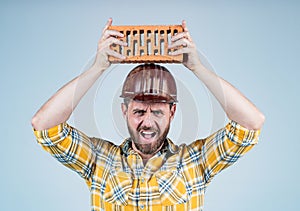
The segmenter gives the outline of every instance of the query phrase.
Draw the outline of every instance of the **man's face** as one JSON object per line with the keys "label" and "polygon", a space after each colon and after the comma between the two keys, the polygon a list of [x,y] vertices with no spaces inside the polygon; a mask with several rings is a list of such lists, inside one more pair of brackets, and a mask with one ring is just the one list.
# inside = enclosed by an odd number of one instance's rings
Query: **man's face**
{"label": "man's face", "polygon": [[176,108],[175,103],[170,109],[170,105],[167,103],[144,103],[131,100],[128,105],[122,104],[122,110],[127,122],[127,126],[132,140],[133,140],[133,148],[139,152],[145,155],[151,155],[155,153],[160,149],[164,142],[169,130],[171,120],[173,119]]}

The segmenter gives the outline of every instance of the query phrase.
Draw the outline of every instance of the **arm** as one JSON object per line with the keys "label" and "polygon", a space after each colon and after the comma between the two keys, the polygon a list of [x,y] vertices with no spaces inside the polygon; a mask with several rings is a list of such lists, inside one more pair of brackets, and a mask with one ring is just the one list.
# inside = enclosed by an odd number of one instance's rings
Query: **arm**
{"label": "arm", "polygon": [[75,108],[77,106],[81,99],[95,82],[110,65],[108,59],[108,55],[113,56],[121,60],[126,58],[121,55],[110,49],[110,45],[115,44],[126,46],[126,43],[121,41],[116,38],[125,36],[117,31],[108,30],[108,28],[112,23],[112,19],[110,18],[107,23],[103,30],[102,35],[98,43],[98,47],[96,57],[94,62],[92,66],[86,71],[81,74],[65,85],[52,96],[38,111],[33,117],[31,122],[33,127],[37,130],[42,130],[47,129],[59,124],[67,121]]}
{"label": "arm", "polygon": [[208,137],[204,139],[197,140],[189,145],[189,154],[187,155],[189,158],[193,157],[200,168],[199,172],[207,186],[209,184],[213,177],[236,162],[244,155],[255,146],[258,142],[260,131],[258,130],[249,130],[233,121],[230,121],[225,127],[214,133]]}
{"label": "arm", "polygon": [[217,75],[213,72],[207,69],[201,62],[197,53],[196,47],[192,40],[188,30],[186,26],[186,22],[184,20],[182,24],[184,31],[176,35],[172,39],[173,43],[168,48],[174,48],[180,46],[185,46],[178,50],[173,52],[172,55],[176,55],[184,53],[186,56],[184,60],[183,64],[195,74],[206,86],[216,98],[226,113],[228,118],[251,130],[259,130],[262,126],[264,122],[265,118],[263,114],[240,92],[228,82],[223,79]]}

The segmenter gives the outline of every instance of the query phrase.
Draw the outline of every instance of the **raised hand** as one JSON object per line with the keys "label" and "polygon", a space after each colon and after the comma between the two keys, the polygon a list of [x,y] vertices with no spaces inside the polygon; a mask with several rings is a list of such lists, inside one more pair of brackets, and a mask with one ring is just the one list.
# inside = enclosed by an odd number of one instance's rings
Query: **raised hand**
{"label": "raised hand", "polygon": [[110,63],[108,59],[108,56],[112,56],[117,58],[123,61],[126,57],[112,50],[110,47],[113,44],[124,46],[127,46],[127,43],[118,39],[119,38],[121,38],[125,36],[123,34],[117,31],[108,29],[110,25],[111,27],[112,22],[112,18],[109,18],[102,32],[102,35],[98,42],[98,45],[96,58],[94,64],[95,65],[101,69],[107,69],[110,65]]}
{"label": "raised hand", "polygon": [[195,70],[197,66],[202,64],[201,63],[197,52],[196,46],[193,41],[186,25],[186,21],[184,19],[182,22],[183,32],[179,33],[175,35],[171,38],[172,43],[170,44],[168,48],[171,49],[177,48],[181,46],[183,46],[183,48],[181,48],[172,52],[170,52],[170,55],[178,55],[183,54],[183,64],[189,69],[193,71]]}

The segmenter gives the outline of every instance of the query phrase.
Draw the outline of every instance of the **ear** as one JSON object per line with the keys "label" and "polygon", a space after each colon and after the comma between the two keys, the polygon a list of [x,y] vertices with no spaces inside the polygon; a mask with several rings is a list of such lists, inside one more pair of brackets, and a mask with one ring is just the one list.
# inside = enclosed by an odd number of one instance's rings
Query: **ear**
{"label": "ear", "polygon": [[176,109],[176,104],[173,104],[170,110],[170,120],[172,121],[175,115]]}
{"label": "ear", "polygon": [[127,113],[128,109],[128,107],[123,103],[122,102],[121,107],[122,113],[124,118],[126,118]]}

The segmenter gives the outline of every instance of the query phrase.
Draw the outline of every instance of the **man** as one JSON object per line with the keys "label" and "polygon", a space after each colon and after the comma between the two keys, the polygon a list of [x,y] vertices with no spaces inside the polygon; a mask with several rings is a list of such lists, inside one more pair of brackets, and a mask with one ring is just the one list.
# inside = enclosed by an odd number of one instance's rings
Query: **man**
{"label": "man", "polygon": [[204,67],[197,54],[196,47],[191,38],[185,22],[182,22],[183,32],[174,36],[169,48],[184,47],[170,54],[176,55],[185,54],[183,64],[199,78],[213,94],[219,102],[230,120],[226,126],[207,138],[195,141],[186,145],[176,146],[167,136],[172,121],[176,110],[177,92],[174,78],[166,68],[153,64],[140,65],[132,70],[127,77],[124,83],[121,97],[123,97],[122,112],[127,122],[130,138],[126,139],[121,145],[117,146],[110,142],[95,138],[91,138],[66,123],[73,110],[87,91],[109,66],[108,56],[112,56],[121,60],[126,58],[110,49],[111,44],[126,46],[126,43],[116,38],[125,36],[117,31],[107,30],[112,23],[112,19],[110,19],[103,30],[94,64],[86,71],[64,86],[45,103],[32,119],[32,125],[38,141],[46,151],[50,153],[59,161],[79,174],[86,182],[91,192],[92,210],[202,210],[204,202],[204,192],[213,177],[222,170],[230,165],[254,146],[257,142],[259,132],[264,122],[264,115],[232,85]]}

